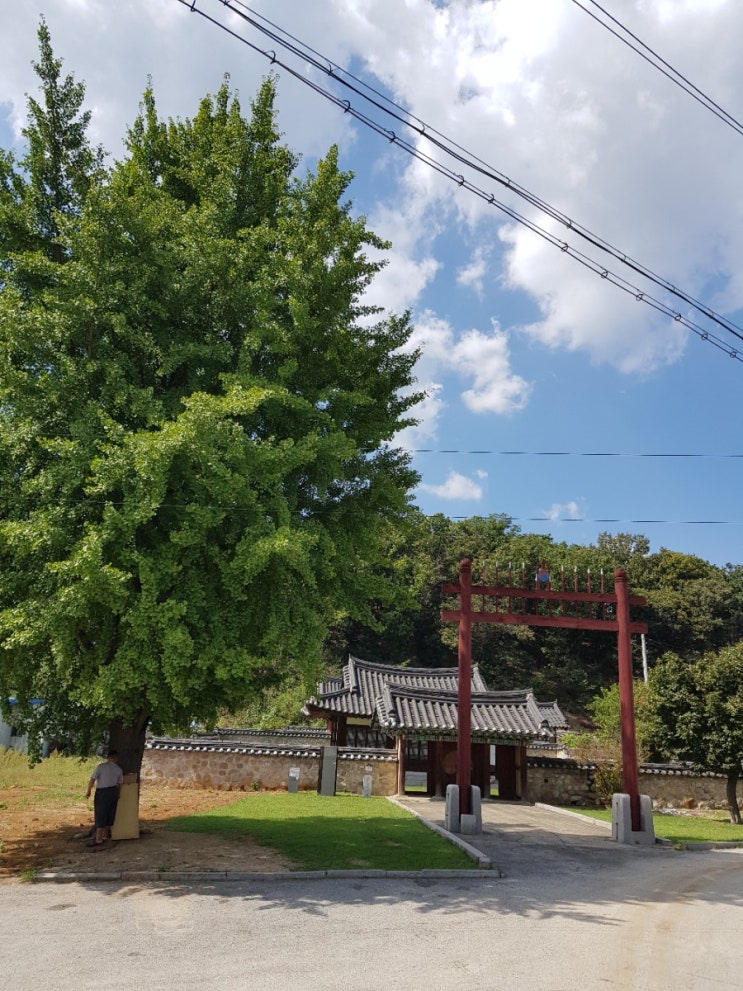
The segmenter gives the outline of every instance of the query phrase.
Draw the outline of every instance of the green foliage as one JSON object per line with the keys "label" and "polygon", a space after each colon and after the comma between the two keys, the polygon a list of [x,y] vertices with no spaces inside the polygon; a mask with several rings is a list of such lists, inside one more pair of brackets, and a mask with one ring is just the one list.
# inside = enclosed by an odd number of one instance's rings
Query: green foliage
{"label": "green foliage", "polygon": [[[468,555],[473,561],[473,577],[493,581],[497,566],[500,582],[520,584],[523,565],[524,580],[530,584],[539,561],[545,560],[551,569],[553,586],[561,584],[563,574],[568,589],[576,576],[582,590],[590,568],[594,590],[600,586],[602,572],[606,590],[612,591],[615,568],[622,567],[628,575],[631,593],[648,597],[647,608],[633,607],[633,618],[649,622],[650,665],[670,645],[688,657],[697,656],[707,647],[734,643],[743,629],[743,580],[740,567],[717,568],[698,558],[662,549],[658,554],[649,554],[649,542],[642,534],[601,534],[595,548],[555,542],[548,536],[521,533],[509,518],[501,515],[458,521],[412,513],[406,531],[389,537],[390,565],[408,591],[392,604],[375,604],[376,627],[368,628],[344,618],[335,623],[326,644],[325,663],[336,672],[349,651],[372,660],[432,667],[457,664],[457,630],[455,624],[441,624],[442,582],[456,582],[459,560]],[[568,712],[584,713],[594,695],[617,682],[616,637],[600,632],[476,624],[473,628],[473,659],[493,689],[532,687],[541,699],[556,698]],[[640,643],[633,642],[635,673],[641,670]]]}
{"label": "green foliage", "polygon": [[[31,101],[27,174],[17,175],[5,158],[0,238],[5,282],[0,288],[0,695],[17,694],[20,716],[31,722],[30,697],[45,698],[36,718],[84,728],[125,727],[185,728],[194,717],[207,722],[288,677],[313,681],[328,624],[340,614],[373,623],[371,600],[390,601],[396,577],[384,568],[384,535],[407,518],[409,491],[416,479],[406,454],[389,446],[419,398],[409,389],[416,355],[405,348],[411,330],[406,317],[386,317],[363,304],[363,292],[380,267],[365,252],[385,247],[344,200],[351,177],[339,170],[336,149],[301,179],[293,176],[297,158],[280,143],[274,113],[274,82],[263,83],[247,120],[226,84],[202,103],[194,120],[162,122],[149,89],[128,138],[127,155],[104,176],[86,142],[81,85],[63,81],[43,27],[40,75],[47,116]],[[36,241],[14,237],[22,223],[29,222]]]}
{"label": "green foliage", "polygon": [[42,18],[37,34],[41,58],[33,64],[42,86],[41,99],[28,98],[28,120],[23,132],[28,147],[17,171],[13,155],[0,150],[0,255],[3,269],[13,268],[16,285],[24,292],[39,291],[47,284],[54,269],[44,264],[45,259],[60,263],[69,256],[64,227],[74,226],[90,188],[102,178],[103,150],[90,145],[87,134],[91,113],[82,109],[85,89],[69,75],[62,76],[62,61],[54,57],[48,27]]}
{"label": "green foliage", "polygon": [[688,656],[723,646],[734,641],[735,629],[739,628],[742,599],[740,593],[724,570],[711,565],[699,558],[662,549],[659,553],[649,557],[641,591],[647,596],[649,607],[649,639],[653,642],[657,654],[673,651]]}
{"label": "green foliage", "polygon": [[649,703],[649,742],[655,753],[665,758],[691,762],[700,769],[726,775],[728,779],[728,798],[732,822],[740,821],[735,786],[743,771],[743,641],[718,651],[705,654],[698,660],[689,662],[669,653],[651,673]]}
{"label": "green foliage", "polygon": [[[564,744],[581,760],[593,763],[595,767],[595,789],[602,802],[610,805],[613,794],[622,790],[623,774],[623,760],[621,730],[621,716],[619,686],[615,683],[600,691],[588,705],[587,709],[594,724],[594,730],[566,734],[563,739]],[[647,712],[649,691],[647,685],[641,681],[634,681],[633,688],[636,745],[638,760],[645,759],[645,737],[648,720]]]}
{"label": "green foliage", "polygon": [[315,689],[315,685],[307,685],[302,682],[289,678],[279,686],[266,688],[247,705],[233,712],[221,712],[217,720],[219,727],[273,729],[282,728],[307,722],[301,714],[302,706]]}
{"label": "green foliage", "polygon": [[[595,725],[598,739],[607,743],[621,743],[621,716],[619,684],[615,683],[600,691],[587,707],[589,713]],[[648,720],[649,688],[645,682],[636,679],[633,684],[633,693],[636,740],[640,759],[643,759],[645,747],[644,738],[647,731]]]}
{"label": "green foliage", "polygon": [[[719,844],[743,842],[739,826],[722,820],[717,813],[702,813],[696,812],[692,814],[672,814],[656,813],[652,816],[655,837],[668,840],[682,850],[687,844],[698,843],[715,843]],[[574,812],[578,811],[583,815],[611,823],[611,809],[578,809],[571,807],[569,811]]]}
{"label": "green foliage", "polygon": [[260,843],[279,851],[291,860],[296,870],[359,869],[405,870],[474,868],[475,864],[463,852],[429,830],[411,814],[381,797],[365,798],[355,795],[320,796],[309,791],[296,794],[261,794],[251,795],[231,805],[205,813],[169,820],[169,828],[180,831],[238,836],[250,835]]}

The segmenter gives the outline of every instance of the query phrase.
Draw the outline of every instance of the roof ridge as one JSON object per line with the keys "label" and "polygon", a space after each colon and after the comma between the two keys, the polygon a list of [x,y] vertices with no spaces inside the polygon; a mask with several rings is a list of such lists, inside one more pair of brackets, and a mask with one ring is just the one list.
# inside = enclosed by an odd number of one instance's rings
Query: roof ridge
{"label": "roof ridge", "polygon": [[[377,671],[388,672],[399,672],[421,674],[440,674],[444,672],[451,674],[458,674],[458,666],[434,667],[398,665],[384,664],[380,662],[369,661],[356,657],[353,655],[349,655],[349,665],[366,669],[373,669]],[[479,666],[473,665],[473,670]]]}

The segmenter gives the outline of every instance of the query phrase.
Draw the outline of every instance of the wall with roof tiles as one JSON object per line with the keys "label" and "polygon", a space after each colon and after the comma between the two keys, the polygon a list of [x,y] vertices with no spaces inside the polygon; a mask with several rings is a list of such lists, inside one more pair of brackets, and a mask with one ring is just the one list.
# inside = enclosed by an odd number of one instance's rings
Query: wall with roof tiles
{"label": "wall with roof tiles", "polygon": [[[252,752],[248,750],[198,749],[179,747],[159,749],[146,749],[141,772],[142,783],[182,788],[210,788],[222,790],[287,790],[290,768],[299,768],[299,789],[304,790],[317,790],[320,764],[319,752],[316,748],[306,755],[297,750],[290,754]],[[339,755],[337,775],[337,791],[361,793],[363,777],[371,767],[372,793],[376,795],[396,794],[397,788],[397,759],[389,757],[382,759],[366,753],[351,756]]]}
{"label": "wall with roof tiles", "polygon": [[[194,746],[184,742],[146,750],[142,767],[142,782],[181,788],[211,788],[223,790],[287,789],[290,768],[299,768],[299,788],[303,790],[317,789],[320,763],[320,749],[316,747],[302,751],[300,747],[284,753],[260,748]],[[596,792],[593,768],[570,760],[531,758],[528,763],[528,800],[565,806],[601,804]],[[640,770],[639,791],[650,796],[655,808],[674,807],[726,808],[726,780],[722,777],[656,767],[652,772]],[[337,790],[361,794],[363,777],[371,767],[372,793],[376,795],[392,795],[397,793],[397,761],[395,756],[374,754],[362,750],[354,751],[347,748],[340,752],[338,763]]]}
{"label": "wall with roof tiles", "polygon": [[319,769],[319,756],[316,751],[314,756],[279,755],[206,749],[200,750],[174,749],[146,749],[142,765],[141,779],[145,783],[181,788],[233,790],[270,789],[286,789],[290,767],[300,767],[299,788],[317,788]]}
{"label": "wall with roof tiles", "polygon": [[726,789],[726,778],[721,776],[680,773],[644,773],[640,772],[639,779],[639,793],[650,795],[656,808],[727,808]]}
{"label": "wall with roof tiles", "polygon": [[[641,768],[639,775],[639,792],[650,796],[654,808],[727,808],[726,791],[726,778],[715,775],[704,775],[670,769],[645,771]],[[537,761],[530,761],[528,772],[528,799],[533,802],[542,802],[564,806],[579,805],[589,806],[602,804],[596,793],[593,768],[585,766],[577,766],[573,761],[559,767],[559,761],[550,761],[548,767]]]}

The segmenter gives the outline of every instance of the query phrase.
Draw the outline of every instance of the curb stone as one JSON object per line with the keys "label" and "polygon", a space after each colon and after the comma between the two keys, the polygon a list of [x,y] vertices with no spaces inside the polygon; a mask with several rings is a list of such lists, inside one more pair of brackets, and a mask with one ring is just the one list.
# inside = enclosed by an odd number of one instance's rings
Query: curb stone
{"label": "curb stone", "polygon": [[387,800],[417,817],[425,826],[460,849],[471,859],[477,862],[479,870],[492,870],[492,861],[487,855],[462,839],[457,835],[450,832],[425,817],[415,809],[408,806],[401,802],[394,796],[387,796]]}
{"label": "curb stone", "polygon": [[492,880],[503,876],[498,870],[476,868],[469,870],[439,870],[427,869],[422,871],[344,870],[275,873],[265,872],[181,872],[136,871],[108,872],[99,874],[64,872],[40,872],[32,879],[34,883],[149,882],[198,883],[219,883],[240,881],[267,882],[348,879],[414,879],[439,880],[480,878]]}
{"label": "curb stone", "polygon": [[478,877],[490,879],[503,877],[502,872],[493,868],[490,858],[457,836],[452,834],[426,818],[418,812],[389,797],[390,801],[411,813],[430,829],[459,848],[471,859],[478,863],[475,868],[466,870],[450,869],[425,869],[418,871],[395,871],[376,869],[337,870],[282,872],[200,871],[128,871],[95,873],[87,872],[38,872],[32,879],[36,883],[113,882],[144,882],[205,883],[243,881],[279,881],[341,879],[463,879]]}

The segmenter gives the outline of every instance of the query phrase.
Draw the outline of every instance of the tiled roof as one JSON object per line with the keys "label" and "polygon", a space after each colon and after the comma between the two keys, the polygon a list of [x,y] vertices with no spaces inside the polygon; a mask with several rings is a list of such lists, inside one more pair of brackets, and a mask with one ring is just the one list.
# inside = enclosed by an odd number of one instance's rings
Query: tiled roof
{"label": "tiled roof", "polygon": [[[441,738],[456,737],[458,697],[458,668],[419,668],[399,667],[368,662],[351,655],[343,670],[343,677],[331,679],[318,685],[318,693],[304,704],[305,715],[335,714],[375,720],[392,734],[427,734]],[[472,735],[474,739],[531,741],[552,739],[556,730],[567,727],[566,721],[556,702],[538,703],[529,690],[489,692],[478,668],[473,666],[471,683],[472,703]]]}
{"label": "tiled roof", "polygon": [[[230,753],[243,755],[288,757],[307,759],[313,758],[320,759],[323,748],[300,744],[295,747],[226,744],[213,740],[204,740],[151,737],[145,743],[145,750],[211,753]],[[373,762],[391,762],[397,760],[395,751],[375,748],[355,748],[343,747],[338,750],[339,757],[347,760]]]}
{"label": "tiled roof", "polygon": [[[639,763],[638,770],[641,774],[668,776],[723,778],[726,776],[715,772],[699,771],[690,763],[670,763],[666,764],[648,763]],[[594,770],[597,766],[595,762],[590,760],[579,760],[573,757],[553,757],[532,755],[526,759],[529,767],[559,770]]]}
{"label": "tiled roof", "polygon": [[[372,718],[376,709],[376,702],[387,684],[402,685],[427,691],[450,691],[456,693],[458,686],[458,668],[421,668],[399,667],[368,662],[351,655],[343,670],[343,679],[331,679],[318,685],[317,694],[307,701],[305,709]],[[476,665],[472,669],[472,692],[486,691],[487,687]]]}
{"label": "tiled roof", "polygon": [[318,695],[330,694],[344,690],[343,678],[331,678],[326,681],[318,683],[317,688]]}
{"label": "tiled roof", "polygon": [[316,747],[299,745],[295,747],[271,746],[254,746],[229,743],[221,743],[215,740],[209,740],[199,741],[194,739],[150,738],[145,743],[145,750],[159,750],[193,752],[224,753],[233,753],[269,756],[290,756],[300,758],[321,757],[322,747]]}
{"label": "tiled roof", "polygon": [[556,701],[550,702],[536,702],[539,708],[543,719],[548,722],[550,729],[555,730],[568,728],[568,724]]}
{"label": "tiled roof", "polygon": [[[455,738],[457,731],[458,698],[456,692],[421,689],[387,683],[377,703],[377,713],[380,724],[394,734],[436,736],[440,738]],[[531,691],[489,692],[472,692],[472,715],[471,730],[472,738],[492,742],[517,740],[521,742],[551,738],[552,732]]]}
{"label": "tiled roof", "polygon": [[198,742],[242,742],[249,741],[249,744],[265,742],[271,743],[285,741],[287,746],[300,739],[316,740],[320,743],[324,742],[330,736],[326,729],[308,726],[304,727],[291,726],[278,729],[268,729],[215,727],[212,731],[204,732],[196,732],[191,735],[192,740]]}

